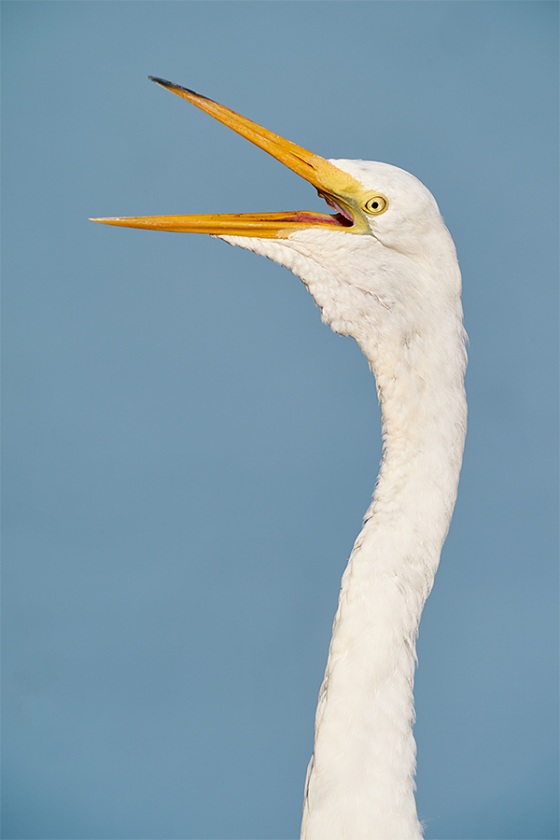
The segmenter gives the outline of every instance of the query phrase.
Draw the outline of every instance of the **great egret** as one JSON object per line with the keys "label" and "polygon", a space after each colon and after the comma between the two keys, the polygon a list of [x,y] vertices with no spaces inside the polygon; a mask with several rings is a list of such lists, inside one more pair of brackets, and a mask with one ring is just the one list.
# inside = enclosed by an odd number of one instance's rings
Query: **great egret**
{"label": "great egret", "polygon": [[466,431],[465,377],[466,357],[461,296],[461,277],[454,245],[431,193],[413,175],[386,163],[323,159],[211,100],[163,79],[152,79],[256,144],[312,184],[335,212],[331,215],[307,211],[261,214],[166,216],[94,219],[106,224],[171,231],[208,233],[272,259],[298,274],[321,310],[322,319],[336,332],[356,338],[375,377],[382,414],[383,456],[375,492],[343,577],[324,680],[321,687],[316,718],[314,751],[307,773],[301,835],[306,840],[410,840],[423,837],[414,798],[416,750],[412,727],[414,720],[413,688],[418,630],[422,609],[432,586],[455,502]]}

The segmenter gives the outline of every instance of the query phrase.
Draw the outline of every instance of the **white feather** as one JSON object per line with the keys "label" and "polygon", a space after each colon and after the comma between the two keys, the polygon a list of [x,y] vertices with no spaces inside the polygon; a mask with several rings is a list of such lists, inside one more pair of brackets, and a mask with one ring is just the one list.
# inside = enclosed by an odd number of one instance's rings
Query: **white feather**
{"label": "white feather", "polygon": [[368,188],[382,193],[390,200],[387,212],[369,220],[372,236],[350,235],[344,228],[299,230],[284,240],[221,236],[229,242],[262,254],[290,269],[301,278],[321,310],[323,321],[338,333],[355,337],[375,375],[382,412],[383,458],[374,495],[344,574],[324,679],[320,692],[316,720],[314,753],[308,769],[301,836],[307,840],[414,840],[423,836],[414,798],[415,754],[413,688],[418,628],[424,603],[431,590],[455,502],[466,429],[465,369],[466,358],[461,299],[461,278],[454,246],[431,193],[411,174],[383,163],[332,160]]}

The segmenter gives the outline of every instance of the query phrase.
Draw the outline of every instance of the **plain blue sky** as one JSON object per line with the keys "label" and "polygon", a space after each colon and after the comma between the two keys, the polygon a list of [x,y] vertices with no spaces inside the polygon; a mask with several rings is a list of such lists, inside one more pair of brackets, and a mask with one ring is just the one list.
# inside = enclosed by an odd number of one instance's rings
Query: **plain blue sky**
{"label": "plain blue sky", "polygon": [[79,839],[294,838],[298,832],[305,770],[312,748],[313,717],[342,572],[373,488],[381,449],[374,384],[356,345],[329,332],[300,282],[283,268],[209,238],[109,229],[87,223],[88,216],[320,208],[313,189],[254,147],[146,79],[152,73],[201,91],[324,156],[385,160],[410,170],[433,190],[457,244],[464,276],[465,314],[471,342],[468,381],[470,428],[458,504],[438,575],[422,621],[417,680],[418,804],[429,838],[552,838],[558,836],[557,381],[557,3],[543,2],[2,2],[3,60],[4,674],[4,838]]}

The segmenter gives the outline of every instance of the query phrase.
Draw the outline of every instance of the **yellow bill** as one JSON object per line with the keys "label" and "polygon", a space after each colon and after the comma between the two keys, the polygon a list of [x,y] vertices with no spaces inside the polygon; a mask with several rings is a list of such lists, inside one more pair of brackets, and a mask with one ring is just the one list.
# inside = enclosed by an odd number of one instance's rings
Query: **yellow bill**
{"label": "yellow bill", "polygon": [[356,233],[366,232],[367,225],[359,209],[364,191],[362,185],[351,176],[325,159],[270,131],[216,102],[187,89],[158,78],[149,78],[191,103],[264,150],[314,186],[318,192],[336,212],[332,215],[309,211],[293,211],[268,213],[185,215],[97,218],[90,221],[118,226],[189,233],[203,233],[221,235],[251,236],[265,238],[287,238],[294,230],[321,227],[336,228]]}

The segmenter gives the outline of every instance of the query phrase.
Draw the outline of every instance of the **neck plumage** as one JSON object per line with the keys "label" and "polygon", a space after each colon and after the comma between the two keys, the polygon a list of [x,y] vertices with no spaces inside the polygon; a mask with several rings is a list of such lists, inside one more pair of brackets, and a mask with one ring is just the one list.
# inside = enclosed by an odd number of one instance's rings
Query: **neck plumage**
{"label": "neck plumage", "polygon": [[417,333],[392,339],[391,345],[363,347],[375,376],[382,410],[383,458],[374,497],[344,573],[329,654],[317,710],[314,753],[308,770],[301,837],[307,840],[411,840],[423,837],[414,799],[415,754],[413,688],[418,628],[424,603],[431,590],[455,501],[466,427],[464,335],[459,304],[453,318],[427,339]]}

